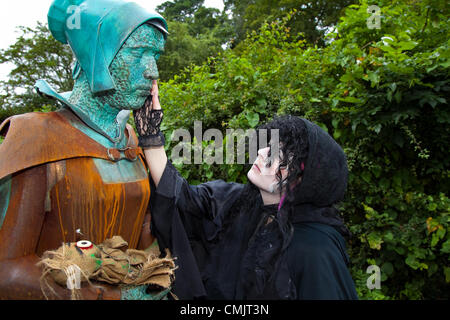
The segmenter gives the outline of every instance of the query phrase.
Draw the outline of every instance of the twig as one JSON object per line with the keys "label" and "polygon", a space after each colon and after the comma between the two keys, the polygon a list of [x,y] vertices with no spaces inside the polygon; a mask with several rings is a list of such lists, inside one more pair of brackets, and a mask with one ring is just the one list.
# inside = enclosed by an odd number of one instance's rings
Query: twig
{"label": "twig", "polygon": [[427,25],[428,21],[430,8],[428,6],[426,16],[426,20],[424,25],[421,31],[421,33],[422,35]]}

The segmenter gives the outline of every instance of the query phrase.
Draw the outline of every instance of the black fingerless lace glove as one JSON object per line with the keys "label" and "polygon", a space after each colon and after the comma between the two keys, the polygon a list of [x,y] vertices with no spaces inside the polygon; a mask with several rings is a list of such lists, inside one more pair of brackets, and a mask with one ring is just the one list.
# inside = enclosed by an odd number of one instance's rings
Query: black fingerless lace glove
{"label": "black fingerless lace glove", "polygon": [[164,134],[160,132],[160,126],[163,119],[163,110],[152,110],[152,97],[150,96],[148,97],[144,105],[141,109],[133,111],[136,127],[138,134],[139,146],[144,148],[165,146],[165,141]]}

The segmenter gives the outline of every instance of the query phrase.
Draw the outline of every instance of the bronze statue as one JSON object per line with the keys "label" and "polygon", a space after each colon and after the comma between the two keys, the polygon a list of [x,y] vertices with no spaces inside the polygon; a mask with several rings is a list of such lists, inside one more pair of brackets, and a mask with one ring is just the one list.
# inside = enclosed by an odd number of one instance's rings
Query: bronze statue
{"label": "bronze statue", "polygon": [[[73,242],[84,238],[98,244],[114,236],[120,236],[128,243],[128,247],[144,249],[153,241],[148,225],[150,217],[147,209],[150,195],[148,173],[142,149],[138,147],[138,140],[131,126],[126,124],[131,110],[142,108],[149,95],[153,80],[159,77],[156,62],[164,47],[167,30],[166,20],[157,14],[149,13],[134,3],[120,0],[82,0],[72,1],[77,7],[78,25],[68,23],[68,1],[55,0],[48,13],[49,29],[57,40],[70,45],[76,58],[74,73],[75,84],[72,92],[59,94],[42,79],[35,84],[39,93],[59,100],[63,107],[54,113],[30,113],[9,118],[0,127],[0,134],[6,138],[0,146],[0,299],[44,299],[39,282],[41,271],[36,265],[44,251],[57,249],[63,243]],[[104,285],[98,289],[87,287],[82,289],[84,299],[120,299],[123,295],[117,287]],[[62,287],[56,287],[61,298],[69,298],[70,291]]]}

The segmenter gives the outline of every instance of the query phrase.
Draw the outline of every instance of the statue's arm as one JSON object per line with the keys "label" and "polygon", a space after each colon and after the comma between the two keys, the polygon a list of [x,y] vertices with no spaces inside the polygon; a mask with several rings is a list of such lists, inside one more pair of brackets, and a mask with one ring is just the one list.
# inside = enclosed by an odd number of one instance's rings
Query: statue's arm
{"label": "statue's arm", "polygon": [[44,207],[46,179],[46,166],[39,166],[5,178],[0,182],[2,193],[0,200],[0,206],[3,219],[0,230],[0,299],[36,299],[43,298],[39,285],[40,271],[36,264],[38,260],[36,249],[39,239],[44,219]]}
{"label": "statue's arm", "polygon": [[[45,299],[40,285],[41,269],[35,265],[39,260],[36,251],[45,217],[46,177],[47,179],[46,165],[42,165],[0,180],[0,216],[2,220],[0,226],[0,299]],[[95,288],[82,288],[83,299],[96,299],[99,293]],[[56,284],[52,286],[61,299],[70,299],[70,291]],[[111,291],[104,287],[103,299],[111,298],[120,299],[120,291],[115,290]]]}

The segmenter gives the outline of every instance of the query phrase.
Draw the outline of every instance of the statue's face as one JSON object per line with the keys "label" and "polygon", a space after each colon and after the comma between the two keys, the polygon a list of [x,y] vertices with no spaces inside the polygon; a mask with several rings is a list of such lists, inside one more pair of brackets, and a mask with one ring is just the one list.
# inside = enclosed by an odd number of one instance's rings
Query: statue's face
{"label": "statue's face", "polygon": [[103,102],[114,108],[119,109],[135,110],[141,108],[150,92],[152,85],[152,80],[158,79],[159,75],[157,65],[157,61],[160,55],[164,51],[165,40],[162,33],[158,30],[150,25],[144,24],[131,34],[122,47],[114,59],[110,67],[110,71],[116,85],[116,89],[114,93],[99,97]]}

